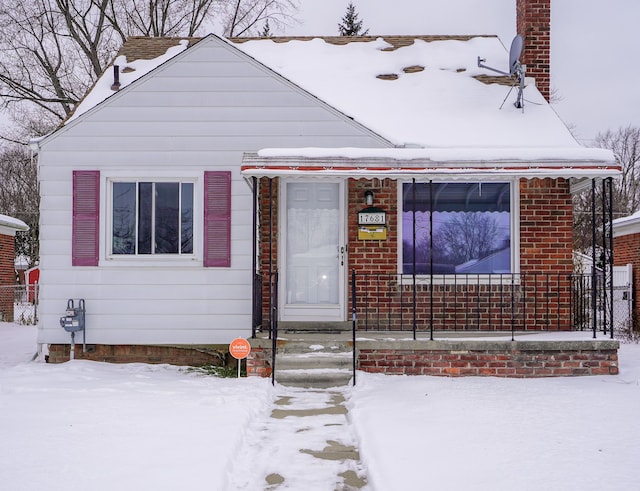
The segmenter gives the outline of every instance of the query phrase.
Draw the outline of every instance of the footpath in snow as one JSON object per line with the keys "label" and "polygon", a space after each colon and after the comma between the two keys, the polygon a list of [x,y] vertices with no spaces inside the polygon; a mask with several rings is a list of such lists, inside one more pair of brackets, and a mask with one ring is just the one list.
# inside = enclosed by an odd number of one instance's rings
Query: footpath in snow
{"label": "footpath in snow", "polygon": [[327,389],[308,389],[277,385],[274,392],[276,398],[271,413],[251,423],[252,429],[244,443],[241,453],[237,455],[229,475],[228,490],[328,490],[367,490],[365,471],[359,459],[356,439],[351,426],[345,401],[345,394],[351,391],[346,386]]}

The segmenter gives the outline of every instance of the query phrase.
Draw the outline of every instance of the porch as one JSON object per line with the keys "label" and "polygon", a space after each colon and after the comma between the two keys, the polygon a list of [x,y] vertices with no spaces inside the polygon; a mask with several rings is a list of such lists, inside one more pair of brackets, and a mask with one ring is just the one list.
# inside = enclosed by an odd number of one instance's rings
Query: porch
{"label": "porch", "polygon": [[[440,155],[436,162],[432,149],[368,151],[357,157],[332,156],[340,150],[328,149],[325,156],[303,150],[279,156],[277,150],[262,155],[246,154],[242,172],[254,193],[254,243],[253,336],[256,341],[264,334],[271,340],[271,371],[276,365],[277,344],[285,342],[279,323],[298,323],[300,331],[310,322],[351,322],[354,376],[356,366],[400,373],[421,373],[420,364],[435,369],[450,362],[445,374],[456,375],[479,373],[508,376],[539,376],[591,373],[590,365],[611,373],[616,367],[615,353],[599,353],[600,344],[593,349],[612,366],[578,362],[556,345],[522,345],[515,333],[588,331],[594,340],[600,332],[612,339],[612,305],[611,180],[620,170],[608,162],[585,162],[573,155],[535,161],[502,155],[489,165],[480,152],[463,161]],[[593,257],[600,260],[592,265],[590,283],[574,275],[572,236],[572,193],[591,188]],[[437,333],[459,333],[484,338],[471,344],[437,340]],[[410,348],[386,347],[397,335],[410,340]],[[486,333],[506,333],[506,341],[487,345]],[[381,333],[364,349],[357,340],[371,333]],[[570,348],[578,357],[593,347],[581,343]],[[578,364],[572,367],[556,364],[556,354]],[[536,364],[544,362],[544,371],[530,371]],[[596,203],[596,191],[602,185],[601,202]],[[381,367],[387,353],[389,366]]]}
{"label": "porch", "polygon": [[[269,156],[245,155],[244,175],[253,192],[254,250],[253,326],[256,331],[273,330],[274,323],[285,321],[348,321],[358,317],[358,330],[422,331],[427,330],[504,331],[601,329],[609,333],[612,275],[611,208],[611,176],[619,173],[616,166],[577,165],[574,161],[501,163],[491,167],[484,162],[436,162],[423,158],[401,159],[402,149],[393,149],[389,155],[357,158]],[[593,199],[592,233],[594,264],[588,274],[603,276],[591,282],[597,287],[578,290],[575,285],[586,283],[574,277],[572,237],[572,193],[590,188]],[[596,191],[600,185],[602,202],[596,203]]]}
{"label": "porch", "polygon": [[[456,377],[461,376],[483,376],[521,378],[603,375],[618,375],[618,341],[602,337],[594,340],[585,332],[537,333],[527,332],[506,333],[494,332],[480,332],[472,334],[465,332],[439,331],[415,337],[409,332],[370,331],[363,333],[354,330],[328,333],[290,332],[280,334],[277,339],[269,339],[268,333],[261,333],[251,340],[252,350],[247,362],[247,376],[270,377],[273,382],[311,387],[327,387],[357,383],[357,371],[398,375],[422,375]],[[285,357],[299,356],[307,361],[306,369],[299,366],[292,367],[297,376],[292,379],[282,367]],[[338,366],[329,360],[340,358]]]}

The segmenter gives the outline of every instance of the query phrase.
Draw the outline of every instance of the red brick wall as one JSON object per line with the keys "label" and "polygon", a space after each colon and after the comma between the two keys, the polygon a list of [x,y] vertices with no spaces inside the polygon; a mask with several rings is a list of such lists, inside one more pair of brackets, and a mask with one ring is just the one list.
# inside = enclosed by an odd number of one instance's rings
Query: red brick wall
{"label": "red brick wall", "polygon": [[638,330],[638,322],[640,318],[640,233],[636,233],[623,236],[615,237],[613,241],[614,257],[614,266],[623,266],[628,264],[632,264],[632,271],[633,277],[632,281],[633,293],[632,303],[633,307],[633,329]]}
{"label": "red brick wall", "polygon": [[[550,295],[554,301],[549,304],[550,316],[557,321],[559,329],[570,329],[570,284],[569,277],[573,270],[572,247],[572,203],[568,179],[541,179],[521,180],[520,187],[520,267],[522,273],[538,273],[538,299],[544,303]],[[548,278],[550,284],[545,284]],[[550,293],[546,294],[549,287]]]}
{"label": "red brick wall", "polygon": [[0,313],[2,313],[2,320],[6,322],[12,322],[14,319],[14,291],[12,288],[16,283],[14,259],[15,253],[15,239],[12,235],[0,234]]}
{"label": "red brick wall", "polygon": [[618,375],[618,357],[616,349],[589,350],[574,349],[552,350],[527,349],[505,350],[482,349],[446,351],[442,350],[402,350],[367,349],[358,351],[359,369],[367,372],[403,375],[466,376],[489,376],[519,378],[531,378],[588,375]]}
{"label": "red brick wall", "polygon": [[[349,179],[348,184],[348,236],[349,252],[348,256],[349,270],[355,270],[357,275],[374,273],[381,274],[396,274],[398,269],[398,223],[397,202],[398,185],[397,181],[388,179],[361,180]],[[386,211],[387,229],[387,239],[382,241],[374,240],[358,240],[358,212],[367,207],[364,202],[364,193],[369,190],[374,193],[374,206]]]}
{"label": "red brick wall", "polygon": [[520,63],[526,65],[526,76],[534,77],[538,88],[548,102],[550,98],[550,62],[551,0],[516,0],[516,23],[517,33],[524,37],[524,48]]}
{"label": "red brick wall", "polygon": [[270,304],[271,306],[269,285],[273,280],[271,274],[277,270],[278,266],[278,202],[279,180],[275,178],[271,180],[262,177],[259,181],[259,217],[260,217],[258,245],[260,258],[258,267],[261,275],[263,284],[262,293],[262,324],[263,328],[268,328],[270,324],[271,315]]}

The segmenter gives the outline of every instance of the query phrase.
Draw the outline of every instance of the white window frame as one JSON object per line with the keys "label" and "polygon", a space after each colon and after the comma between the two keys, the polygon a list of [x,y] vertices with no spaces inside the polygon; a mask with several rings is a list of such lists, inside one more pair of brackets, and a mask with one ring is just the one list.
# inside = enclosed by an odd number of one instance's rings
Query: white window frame
{"label": "white window frame", "polygon": [[[433,179],[433,183],[441,183],[460,182],[464,183],[495,182],[510,183],[510,235],[511,273],[486,273],[452,274],[448,273],[420,274],[415,275],[417,284],[432,284],[500,284],[519,283],[520,263],[520,178],[483,180],[472,179],[464,180],[459,179],[451,180],[444,178]],[[397,271],[404,284],[413,278],[412,274],[403,274],[403,248],[402,244],[403,234],[403,222],[402,218],[403,208],[403,184],[412,183],[412,180],[397,180],[397,221],[398,225],[397,250]],[[416,184],[428,184],[429,180],[415,180]]]}
{"label": "white window frame", "polygon": [[[100,266],[143,266],[155,267],[159,265],[166,266],[192,267],[202,266],[203,260],[202,232],[203,224],[203,180],[202,173],[184,173],[156,172],[152,174],[136,171],[126,172],[110,171],[101,177],[101,197],[100,218],[102,235],[105,239],[100,241]],[[193,183],[193,253],[189,254],[112,254],[113,234],[113,219],[112,215],[113,203],[113,185],[117,182],[166,182]]]}

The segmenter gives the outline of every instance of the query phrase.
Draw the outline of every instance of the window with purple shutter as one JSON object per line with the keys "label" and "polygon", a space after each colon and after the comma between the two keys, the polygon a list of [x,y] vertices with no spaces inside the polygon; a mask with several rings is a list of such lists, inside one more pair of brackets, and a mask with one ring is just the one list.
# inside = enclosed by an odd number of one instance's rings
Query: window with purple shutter
{"label": "window with purple shutter", "polygon": [[97,266],[99,257],[99,203],[100,171],[73,171],[72,239],[72,266]]}
{"label": "window with purple shutter", "polygon": [[229,267],[231,263],[231,173],[227,171],[206,171],[204,177],[204,267]]}

